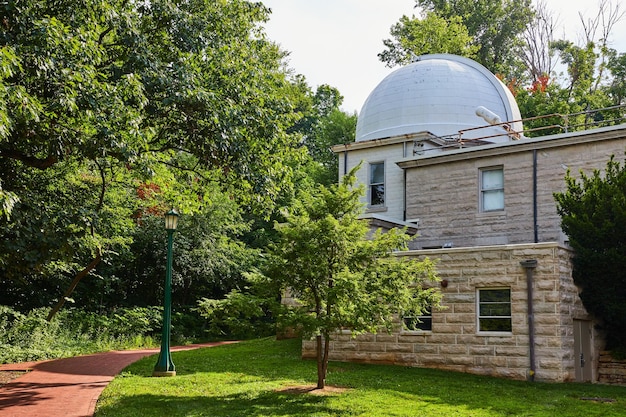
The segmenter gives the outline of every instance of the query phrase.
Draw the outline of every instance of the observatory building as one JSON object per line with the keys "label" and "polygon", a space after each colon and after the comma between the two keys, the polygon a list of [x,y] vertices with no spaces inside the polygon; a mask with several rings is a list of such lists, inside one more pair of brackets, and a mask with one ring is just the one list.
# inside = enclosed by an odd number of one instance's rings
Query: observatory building
{"label": "observatory building", "polygon": [[[398,256],[436,259],[445,309],[419,317],[421,324],[400,316],[394,332],[355,337],[339,332],[331,341],[331,360],[385,363],[445,369],[519,379],[550,381],[595,381],[603,379],[598,357],[604,341],[582,303],[572,279],[571,249],[561,228],[553,193],[565,190],[565,173],[603,169],[611,155],[622,155],[626,146],[626,124],[575,131],[564,122],[561,134],[527,138],[515,98],[500,80],[477,62],[457,56],[442,54],[417,57],[414,62],[391,73],[370,93],[359,115],[355,142],[333,147],[339,159],[340,177],[361,163],[356,179],[367,188],[365,217],[373,228],[405,227],[414,236],[409,249]],[[303,342],[303,356],[315,356],[314,342]]]}

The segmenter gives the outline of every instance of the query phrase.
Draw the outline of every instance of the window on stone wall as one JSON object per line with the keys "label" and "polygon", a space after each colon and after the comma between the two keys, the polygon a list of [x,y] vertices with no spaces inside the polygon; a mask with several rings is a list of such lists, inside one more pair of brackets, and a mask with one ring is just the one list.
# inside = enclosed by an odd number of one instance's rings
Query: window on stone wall
{"label": "window on stone wall", "polygon": [[484,212],[504,210],[504,187],[503,168],[500,167],[480,169],[480,210]]}
{"label": "window on stone wall", "polygon": [[421,315],[415,315],[410,312],[405,313],[403,320],[403,324],[404,330],[411,331],[432,331],[432,311],[429,306]]}
{"label": "window on stone wall", "polygon": [[478,332],[512,332],[511,315],[511,295],[510,288],[500,288],[496,289],[478,289]]}
{"label": "window on stone wall", "polygon": [[369,168],[369,200],[370,206],[383,206],[385,203],[385,169],[384,162],[379,162],[377,163],[370,163]]}

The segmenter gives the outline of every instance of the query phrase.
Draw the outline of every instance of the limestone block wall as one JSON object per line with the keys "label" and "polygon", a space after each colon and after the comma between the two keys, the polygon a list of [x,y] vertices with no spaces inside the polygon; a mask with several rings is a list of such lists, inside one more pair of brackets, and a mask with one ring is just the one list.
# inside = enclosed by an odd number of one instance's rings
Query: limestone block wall
{"label": "limestone block wall", "polygon": [[[423,249],[452,244],[456,247],[525,243],[534,242],[534,200],[536,195],[538,242],[565,242],[568,238],[562,233],[553,193],[565,190],[564,178],[568,170],[578,178],[580,169],[589,174],[595,169],[603,170],[611,155],[623,161],[626,144],[626,126],[599,129],[536,139],[525,139],[515,142],[471,148],[428,155],[401,162],[401,166],[406,170],[406,218],[419,218],[419,237],[411,244],[413,249]],[[489,167],[502,167],[504,175],[504,211],[481,212],[479,206],[480,192],[479,171]],[[533,178],[536,170],[536,191]]]}
{"label": "limestone block wall", "polygon": [[604,351],[600,353],[598,376],[598,382],[609,384],[626,385],[626,360],[622,359],[614,359],[608,351]]}
{"label": "limestone block wall", "polygon": [[[432,312],[432,331],[406,331],[398,324],[392,333],[367,334],[354,338],[348,333],[337,333],[331,341],[331,360],[392,364],[443,369],[523,380],[527,378],[530,369],[526,271],[519,262],[530,259],[538,260],[534,274],[534,289],[536,381],[569,381],[575,378],[573,346],[574,342],[572,324],[574,318],[588,318],[571,280],[570,251],[556,243],[517,245],[410,251],[400,255],[420,258],[427,257],[438,260],[437,268],[440,278],[447,281],[447,287],[442,288],[444,310]],[[508,333],[482,333],[477,330],[477,288],[511,288],[512,331]],[[302,355],[306,357],[315,357],[315,341],[304,341]]]}

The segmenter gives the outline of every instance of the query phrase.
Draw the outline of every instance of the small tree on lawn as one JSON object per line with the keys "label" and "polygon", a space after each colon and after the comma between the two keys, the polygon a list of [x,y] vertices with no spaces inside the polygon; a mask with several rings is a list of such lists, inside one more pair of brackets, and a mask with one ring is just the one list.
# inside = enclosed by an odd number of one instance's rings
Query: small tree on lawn
{"label": "small tree on lawn", "polygon": [[378,331],[383,328],[390,330],[396,318],[406,310],[418,315],[428,307],[439,305],[440,293],[434,288],[425,288],[424,284],[438,280],[432,261],[393,256],[395,251],[405,249],[409,236],[401,230],[393,229],[385,233],[378,231],[370,235],[367,221],[358,219],[364,209],[360,199],[364,188],[354,188],[354,170],[338,184],[327,187],[321,186],[311,191],[303,191],[292,207],[285,211],[286,222],[276,225],[280,238],[271,251],[269,276],[297,300],[297,305],[287,310],[281,321],[297,327],[306,336],[316,336],[318,389],[324,388],[328,365],[329,343],[333,333],[341,329],[349,329],[355,334]]}
{"label": "small tree on lawn", "polygon": [[558,212],[562,219],[562,228],[569,237],[571,245],[575,251],[573,262],[573,280],[580,289],[580,297],[587,310],[601,320],[607,337],[607,348],[611,350],[622,350],[626,348],[626,166],[621,166],[612,156],[607,165],[604,174],[596,169],[590,177],[582,172],[578,181],[568,173],[566,179],[567,191],[555,194]]}

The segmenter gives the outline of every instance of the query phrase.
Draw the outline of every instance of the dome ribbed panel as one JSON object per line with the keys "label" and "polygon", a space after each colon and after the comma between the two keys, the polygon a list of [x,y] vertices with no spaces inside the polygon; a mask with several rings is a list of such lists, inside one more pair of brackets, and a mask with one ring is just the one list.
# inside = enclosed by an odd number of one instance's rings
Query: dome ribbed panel
{"label": "dome ribbed panel", "polygon": [[482,105],[496,114],[504,121],[519,120],[519,109],[512,95],[508,90],[494,75],[474,61],[453,55],[442,54],[421,56],[418,61],[392,72],[374,89],[365,102],[359,115],[356,136],[357,142],[427,131],[439,136],[455,135],[459,130],[486,125],[485,120],[475,115],[476,108]]}

